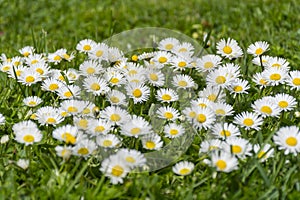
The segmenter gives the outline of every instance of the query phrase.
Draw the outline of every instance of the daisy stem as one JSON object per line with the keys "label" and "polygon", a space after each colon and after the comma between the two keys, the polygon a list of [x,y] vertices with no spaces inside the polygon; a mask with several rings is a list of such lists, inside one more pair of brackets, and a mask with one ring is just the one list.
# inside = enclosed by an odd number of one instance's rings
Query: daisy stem
{"label": "daisy stem", "polygon": [[262,55],[259,55],[260,62],[261,70],[263,68]]}

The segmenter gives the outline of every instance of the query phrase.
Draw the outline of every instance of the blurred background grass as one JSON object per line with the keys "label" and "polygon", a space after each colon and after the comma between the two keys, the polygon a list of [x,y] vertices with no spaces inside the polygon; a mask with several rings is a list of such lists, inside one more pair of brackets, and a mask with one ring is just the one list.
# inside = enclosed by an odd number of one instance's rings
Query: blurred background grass
{"label": "blurred background grass", "polygon": [[75,49],[77,42],[86,38],[94,39],[99,42],[113,34],[137,27],[162,27],[180,31],[190,36],[198,36],[202,40],[202,33],[212,31],[212,35],[217,40],[223,37],[231,37],[237,40],[244,49],[251,43],[257,40],[265,40],[271,43],[272,53],[289,58],[294,63],[300,60],[300,55],[295,55],[295,51],[299,52],[300,22],[300,7],[297,0],[266,0],[242,1],[220,0],[192,0],[186,1],[174,0],[170,1],[154,0],[143,1],[139,0],[122,0],[118,1],[106,0],[88,0],[84,1],[78,0],[57,1],[49,0],[0,0],[0,53],[4,52],[9,55],[16,55],[18,49],[26,45],[34,45],[32,33],[44,52],[47,44],[49,52],[59,48]]}

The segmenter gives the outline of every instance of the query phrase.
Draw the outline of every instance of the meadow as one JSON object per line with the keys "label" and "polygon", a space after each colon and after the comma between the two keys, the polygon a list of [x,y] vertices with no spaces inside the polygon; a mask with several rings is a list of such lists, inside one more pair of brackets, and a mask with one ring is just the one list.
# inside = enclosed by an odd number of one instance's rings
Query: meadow
{"label": "meadow", "polygon": [[[300,195],[300,125],[299,95],[300,85],[300,25],[300,7],[296,0],[287,1],[271,0],[239,1],[219,0],[159,1],[155,0],[143,1],[130,0],[114,1],[79,0],[61,1],[38,0],[34,1],[0,0],[0,114],[0,199],[255,199],[299,199]],[[189,37],[189,41],[158,40],[154,48],[131,52],[122,52],[105,45],[103,41],[123,31],[150,27],[164,28],[171,39],[173,31]],[[197,41],[195,48],[202,49],[198,59],[194,61],[194,49],[182,42]],[[156,153],[168,144],[173,144],[168,151]],[[143,35],[129,38],[137,41],[142,40]],[[92,60],[93,70],[84,64]],[[93,48],[99,48],[101,53],[93,52]],[[152,158],[155,162],[151,164],[147,163]],[[51,83],[58,84],[53,89]],[[262,40],[266,43],[254,43]],[[26,46],[32,48],[20,50]]]}

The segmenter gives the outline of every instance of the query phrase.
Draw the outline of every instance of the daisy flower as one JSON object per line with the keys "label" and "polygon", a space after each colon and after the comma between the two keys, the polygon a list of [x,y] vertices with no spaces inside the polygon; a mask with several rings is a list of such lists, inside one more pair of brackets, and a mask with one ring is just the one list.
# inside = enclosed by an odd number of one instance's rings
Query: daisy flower
{"label": "daisy flower", "polygon": [[60,141],[64,141],[67,144],[76,144],[77,140],[76,138],[78,133],[78,130],[76,126],[73,126],[68,124],[61,127],[55,129],[52,134],[53,138],[54,138]]}
{"label": "daisy flower", "polygon": [[179,40],[175,39],[177,38],[172,38],[170,37],[168,38],[162,39],[158,44],[158,49],[168,51],[172,51],[174,48],[175,47],[180,44]]}
{"label": "daisy flower", "polygon": [[22,57],[16,56],[11,58],[11,63],[14,64],[12,65],[16,67],[19,66],[23,65],[23,59],[21,58]]}
{"label": "daisy flower", "polygon": [[36,112],[36,116],[38,121],[41,125],[52,125],[54,126],[58,124],[64,120],[64,119],[60,114],[58,109],[54,107],[48,106],[47,106],[39,108]]}
{"label": "daisy flower", "polygon": [[89,51],[88,55],[90,59],[95,60],[101,61],[102,60],[107,60],[108,58],[108,54],[109,46],[104,43],[99,43],[97,44],[96,44],[94,48],[90,51]]}
{"label": "daisy flower", "polygon": [[74,125],[80,130],[84,130],[84,131],[88,130],[89,124],[90,126],[90,122],[89,118],[85,117],[79,117],[73,116]]}
{"label": "daisy flower", "polygon": [[31,70],[35,71],[40,74],[40,76],[44,78],[45,77],[48,75],[50,69],[48,65],[49,64],[44,63],[40,63],[35,65],[34,65],[29,68],[29,70]]}
{"label": "daisy flower", "polygon": [[254,56],[259,56],[263,54],[265,52],[269,50],[269,44],[265,41],[259,41],[255,42],[256,43],[250,45],[247,49],[247,53],[250,54]]}
{"label": "daisy flower", "polygon": [[125,94],[124,94],[121,92],[117,90],[112,90],[106,94],[108,95],[106,96],[111,105],[117,105],[115,106],[122,105],[126,105],[127,101],[126,103],[126,98]]}
{"label": "daisy flower", "polygon": [[292,96],[288,94],[280,93],[281,94],[276,94],[274,98],[274,100],[281,111],[290,111],[294,109],[297,105],[297,99]]}
{"label": "daisy flower", "polygon": [[24,66],[20,65],[22,66],[12,67],[8,73],[8,75],[10,78],[17,79],[20,77],[23,72],[28,70],[28,68]]}
{"label": "daisy flower", "polygon": [[141,138],[142,142],[143,148],[150,150],[157,150],[161,149],[163,145],[163,141],[161,141],[161,137],[158,135],[154,133],[146,135],[145,135]]}
{"label": "daisy flower", "polygon": [[197,107],[197,106],[201,108],[212,107],[212,106],[214,102],[211,101],[206,98],[204,98],[200,97],[200,98],[195,99],[197,100],[192,100],[191,103],[192,106]]}
{"label": "daisy flower", "polygon": [[213,123],[215,122],[216,118],[214,113],[211,109],[207,108],[201,108],[197,107],[193,109],[196,115],[195,116],[192,120],[193,125],[198,129],[200,129],[204,128],[206,131],[209,128],[211,128]]}
{"label": "daisy flower", "polygon": [[57,93],[60,98],[63,99],[67,99],[78,98],[80,94],[81,90],[82,89],[78,86],[74,85],[70,85],[66,86],[67,85],[63,85],[57,89]]}
{"label": "daisy flower", "polygon": [[294,154],[296,156],[300,151],[300,135],[299,128],[296,126],[290,126],[286,127],[282,127],[277,131],[273,137],[273,140],[276,145],[278,145],[279,150],[284,150],[284,154],[286,155],[290,153]]}
{"label": "daisy flower", "polygon": [[62,60],[63,58],[62,59],[61,55],[56,52],[52,53],[49,53],[47,57],[47,61],[50,63],[53,63],[55,65],[59,64]]}
{"label": "daisy flower", "polygon": [[250,112],[246,111],[239,114],[234,117],[234,123],[246,129],[246,130],[253,129],[257,130],[257,131],[261,129],[260,126],[261,126],[263,122],[263,118],[262,118],[255,113]]}
{"label": "daisy flower", "polygon": [[26,46],[24,47],[20,49],[19,48],[19,53],[21,53],[24,57],[28,57],[28,56],[33,54],[35,50],[34,47],[30,46]]}
{"label": "daisy flower", "polygon": [[174,138],[179,137],[185,133],[184,127],[182,125],[174,123],[170,123],[170,124],[165,125],[164,130],[165,136],[169,138]]}
{"label": "daisy flower", "polygon": [[110,182],[113,184],[123,183],[123,178],[126,177],[127,173],[130,171],[129,167],[126,162],[125,162],[118,157],[120,156],[112,155],[102,161],[101,165],[100,170],[105,176],[110,178]]}
{"label": "daisy flower", "polygon": [[56,79],[52,78],[48,78],[44,80],[43,80],[41,88],[42,88],[42,90],[53,92],[57,91],[61,86],[62,88],[63,83],[60,81]]}
{"label": "daisy flower", "polygon": [[269,99],[265,98],[261,99],[259,99],[255,101],[252,105],[253,110],[254,108],[254,112],[255,112],[263,117],[269,117],[267,116],[274,117],[278,117],[281,111],[275,103]]}
{"label": "daisy flower", "polygon": [[278,57],[270,57],[268,60],[268,61],[266,65],[266,67],[272,68],[285,70],[288,71],[289,69],[289,63],[286,59]]}
{"label": "daisy flower", "polygon": [[193,45],[192,44],[187,42],[184,42],[180,44],[175,46],[173,50],[172,51],[172,52],[181,57],[191,57],[194,53],[194,49],[195,49]]}
{"label": "daisy flower", "polygon": [[16,134],[16,132],[20,132],[24,131],[28,129],[36,129],[38,128],[36,124],[36,123],[33,122],[29,120],[25,121],[22,121],[14,124],[12,128],[12,129]]}
{"label": "daisy flower", "polygon": [[149,87],[143,84],[135,83],[130,83],[126,88],[128,96],[133,99],[134,104],[141,103],[147,101],[150,95],[150,91]]}
{"label": "daisy flower", "polygon": [[268,83],[265,77],[263,77],[263,73],[262,72],[258,72],[253,75],[253,80],[256,84],[256,85],[260,86],[260,90],[261,89],[265,87],[268,86]]}
{"label": "daisy flower", "polygon": [[124,58],[124,53],[122,51],[115,47],[109,47],[108,52],[108,58],[109,62],[116,63],[118,63],[122,61],[126,61],[128,59]]}
{"label": "daisy flower", "polygon": [[101,135],[97,136],[96,141],[97,145],[101,146],[99,147],[109,148],[113,148],[121,146],[121,141],[116,135],[112,134],[107,134],[105,135]]}
{"label": "daisy flower", "polygon": [[165,89],[166,88],[162,88],[158,90],[157,89],[157,93],[156,97],[158,101],[163,102],[168,102],[166,103],[177,101],[179,99],[178,95],[174,90],[169,88]]}
{"label": "daisy flower", "polygon": [[252,145],[250,144],[248,140],[238,137],[228,137],[227,139],[226,137],[225,143],[222,144],[224,145],[223,149],[229,153],[230,153],[239,157],[240,158],[244,159],[247,156],[251,156]]}
{"label": "daisy flower", "polygon": [[80,76],[79,71],[75,70],[77,69],[69,68],[66,72],[66,76],[68,79],[69,83],[73,83],[77,80],[78,80]]}
{"label": "daisy flower", "polygon": [[121,149],[116,153],[116,157],[117,156],[131,169],[133,169],[137,167],[141,167],[145,165],[146,163],[146,159],[144,155],[140,152],[134,149]]}
{"label": "daisy flower", "polygon": [[208,54],[208,55],[203,56],[199,59],[196,60],[197,64],[196,66],[196,70],[200,72],[209,72],[215,69],[221,64],[221,60],[222,58],[220,56],[212,54]]}
{"label": "daisy flower", "polygon": [[225,92],[220,88],[212,86],[207,86],[207,87],[200,91],[198,95],[200,97],[208,99],[209,101],[216,102],[224,102],[225,98]]}
{"label": "daisy flower", "polygon": [[167,106],[165,107],[161,107],[157,110],[158,118],[174,121],[179,118],[180,114],[179,111],[174,108]]}
{"label": "daisy flower", "polygon": [[213,153],[212,151],[211,160],[208,164],[213,167],[215,167],[217,171],[225,172],[227,173],[232,171],[238,169],[238,161],[236,157],[224,151],[214,151]]}
{"label": "daisy flower", "polygon": [[182,74],[178,74],[173,77],[172,83],[175,87],[184,89],[191,88],[195,86],[195,83],[193,79],[188,75]]}
{"label": "daisy flower", "polygon": [[284,84],[286,79],[287,79],[288,75],[287,71],[285,69],[277,68],[268,68],[262,72],[262,75],[264,79],[268,82],[268,85],[275,86],[280,84]]}
{"label": "daisy flower", "polygon": [[234,111],[233,112],[233,107],[229,104],[220,102],[218,103],[214,103],[210,104],[211,109],[215,112],[216,116],[230,116],[232,115]]}
{"label": "daisy flower", "polygon": [[19,82],[27,86],[30,86],[36,83],[41,81],[42,80],[41,75],[37,72],[33,70],[28,69],[28,70],[23,71],[18,79],[18,83]]}
{"label": "daisy flower", "polygon": [[212,134],[220,138],[226,139],[227,138],[232,137],[236,137],[240,135],[241,134],[238,128],[233,124],[225,122],[224,124],[220,123],[215,124],[212,128]]}
{"label": "daisy flower", "polygon": [[270,56],[263,55],[255,57],[252,59],[252,63],[258,66],[261,66],[261,63],[263,67],[267,67],[268,63],[268,60],[272,57]]}
{"label": "daisy flower", "polygon": [[159,87],[163,86],[165,82],[165,77],[163,73],[159,70],[154,69],[151,69],[147,70],[146,76],[147,80],[148,81],[150,85],[154,86]]}
{"label": "daisy flower", "polygon": [[165,64],[170,64],[172,58],[172,54],[168,52],[164,51],[157,51],[155,55],[151,60],[152,61],[156,63],[164,65]]}
{"label": "daisy flower", "polygon": [[253,150],[256,155],[257,158],[262,162],[266,161],[269,157],[272,157],[274,153],[274,149],[272,148],[270,144],[258,145],[260,144],[254,144],[253,146]]}
{"label": "daisy flower", "polygon": [[127,111],[119,107],[115,106],[108,106],[102,111],[101,116],[103,118],[113,123],[113,124],[120,125],[123,123],[126,123],[130,118],[130,117]]}
{"label": "daisy flower", "polygon": [[124,74],[114,68],[108,68],[107,70],[106,68],[105,78],[110,85],[113,86],[120,86],[125,83],[125,79],[126,81]]}
{"label": "daisy flower", "polygon": [[91,76],[96,75],[101,73],[103,69],[102,68],[101,64],[98,62],[92,60],[88,60],[86,61],[85,61],[79,65],[79,70],[80,74],[82,74],[84,76]]}
{"label": "daisy flower", "polygon": [[87,92],[89,92],[96,96],[99,96],[108,92],[109,90],[109,88],[106,81],[103,79],[91,76],[88,77],[83,80],[83,85]]}
{"label": "daisy flower", "polygon": [[25,57],[25,61],[28,66],[31,66],[37,64],[45,63],[45,59],[44,59],[42,54],[30,54],[29,56]]}
{"label": "daisy flower", "polygon": [[229,38],[227,39],[229,40],[221,39],[217,44],[217,53],[226,58],[232,59],[240,57],[243,55],[242,49],[239,46],[236,40]]}
{"label": "daisy flower", "polygon": [[13,69],[13,64],[10,62],[6,61],[0,64],[0,70],[3,72],[7,73]]}
{"label": "daisy flower", "polygon": [[185,57],[181,57],[173,56],[170,63],[172,67],[173,67],[176,72],[178,70],[183,71],[187,69],[187,68],[191,68],[191,61],[193,61],[189,58]]}
{"label": "daisy flower", "polygon": [[231,84],[235,79],[237,77],[232,76],[229,72],[228,68],[221,67],[221,68],[216,69],[213,71],[209,72],[206,78],[206,79],[208,86],[215,87],[226,88],[231,85]]}
{"label": "daisy flower", "polygon": [[239,94],[248,94],[247,90],[250,88],[249,84],[247,80],[243,80],[238,78],[234,80],[228,89],[229,89],[230,93],[233,94],[234,99],[236,95]]}
{"label": "daisy flower", "polygon": [[0,125],[4,125],[6,120],[5,119],[5,118],[1,112],[0,115]]}
{"label": "daisy flower", "polygon": [[76,46],[76,50],[78,50],[80,52],[84,53],[88,53],[95,49],[95,48],[97,45],[98,44],[94,41],[90,39],[83,39],[85,40],[81,40]]}
{"label": "daisy flower", "polygon": [[66,100],[62,101],[60,105],[62,110],[65,110],[68,114],[73,115],[79,114],[80,113],[88,106],[88,102],[86,101],[76,100],[72,99],[70,100]]}
{"label": "daisy flower", "polygon": [[35,127],[30,127],[32,128],[28,128],[14,132],[15,136],[15,140],[20,143],[27,145],[25,146],[32,145],[33,143],[40,142],[42,139],[43,135],[42,135],[40,130],[39,129]]}
{"label": "daisy flower", "polygon": [[29,107],[33,107],[38,106],[41,102],[42,104],[42,99],[36,96],[30,96],[25,98],[24,97],[23,102],[24,104]]}
{"label": "daisy flower", "polygon": [[183,176],[191,174],[194,169],[194,164],[191,162],[185,161],[181,161],[183,162],[176,163],[172,168],[172,170],[175,174]]}
{"label": "daisy flower", "polygon": [[91,135],[96,136],[101,134],[105,135],[106,134],[110,131],[112,127],[112,123],[109,122],[105,120],[101,119],[93,119],[92,118],[91,123],[88,124],[88,131]]}
{"label": "daisy flower", "polygon": [[205,140],[202,142],[201,143],[199,153],[207,153],[218,150],[221,150],[223,146],[223,142],[221,140],[217,139],[208,139],[210,140]]}
{"label": "daisy flower", "polygon": [[300,88],[300,71],[298,70],[293,70],[295,71],[291,71],[290,70],[289,75],[286,81],[287,84],[293,88],[291,89],[294,89],[299,90]]}
{"label": "daisy flower", "polygon": [[73,150],[73,148],[69,146],[56,146],[55,149],[56,153],[58,156],[63,158],[64,160],[68,160],[72,154]]}
{"label": "daisy flower", "polygon": [[139,116],[134,115],[132,116],[131,116],[129,121],[125,124],[122,124],[121,127],[121,134],[132,137],[136,137],[147,134],[150,132],[151,132],[151,128],[152,128],[149,123],[143,118]]}
{"label": "daisy flower", "polygon": [[97,147],[94,141],[87,139],[82,139],[84,140],[79,140],[76,144],[73,149],[73,154],[79,156],[85,157],[86,158],[94,152],[97,148]]}

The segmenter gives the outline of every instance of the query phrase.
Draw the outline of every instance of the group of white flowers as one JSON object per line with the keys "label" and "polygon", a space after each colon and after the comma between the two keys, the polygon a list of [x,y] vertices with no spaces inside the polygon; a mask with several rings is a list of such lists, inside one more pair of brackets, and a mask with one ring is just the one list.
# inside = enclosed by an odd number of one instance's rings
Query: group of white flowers
{"label": "group of white flowers", "polygon": [[[20,119],[12,126],[13,136],[16,141],[26,146],[38,143],[46,143],[53,139],[57,140],[56,153],[67,163],[71,155],[80,156],[87,159],[104,151],[113,153],[102,161],[100,171],[110,178],[113,184],[122,183],[125,176],[134,169],[147,166],[147,160],[143,153],[162,149],[164,145],[172,142],[173,138],[178,138],[185,134],[190,134],[183,123],[188,123],[198,131],[203,131],[207,134],[202,140],[199,153],[209,155],[209,159],[203,161],[220,171],[229,172],[238,168],[239,160],[254,155],[263,162],[274,154],[274,144],[286,154],[291,153],[295,155],[300,152],[300,132],[298,126],[280,127],[273,136],[273,143],[251,143],[250,138],[246,138],[245,131],[252,131],[252,135],[259,134],[265,120],[279,117],[294,110],[298,102],[288,91],[300,89],[300,71],[291,71],[287,59],[262,55],[268,50],[269,46],[266,42],[256,42],[247,48],[247,53],[254,56],[252,62],[260,71],[247,79],[242,79],[241,68],[234,60],[244,55],[236,40],[223,38],[217,45],[217,54],[209,54],[196,58],[193,46],[187,42],[181,42],[174,38],[166,38],[158,42],[158,47],[155,51],[127,56],[117,48],[88,39],[80,41],[75,48],[80,54],[85,55],[85,60],[77,66],[63,70],[56,69],[67,61],[71,63],[76,57],[75,53],[69,54],[66,49],[60,49],[53,53],[36,53],[34,48],[29,46],[20,49],[21,56],[9,58],[3,53],[1,57],[0,70],[16,81],[22,89],[29,88],[31,96],[24,96],[23,103],[28,107],[25,119]],[[234,108],[240,104],[231,105],[226,99],[231,98],[247,97],[250,87],[262,89],[279,85],[286,85],[282,93],[266,95],[254,100],[249,108],[238,113]],[[184,161],[176,164],[173,168],[174,173],[181,175],[188,175],[194,170],[193,162]],[[153,114],[162,121],[162,127],[154,128],[151,122],[151,105],[159,105]],[[0,113],[0,125],[5,125],[5,117]],[[3,135],[0,143],[6,143],[10,137]],[[206,86],[199,87],[199,80],[206,81]],[[45,134],[45,130],[54,130],[50,133]],[[196,94],[192,97],[187,94]]]}

